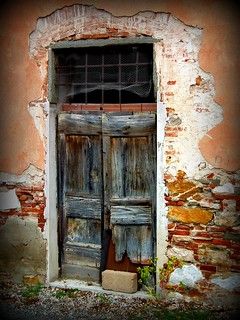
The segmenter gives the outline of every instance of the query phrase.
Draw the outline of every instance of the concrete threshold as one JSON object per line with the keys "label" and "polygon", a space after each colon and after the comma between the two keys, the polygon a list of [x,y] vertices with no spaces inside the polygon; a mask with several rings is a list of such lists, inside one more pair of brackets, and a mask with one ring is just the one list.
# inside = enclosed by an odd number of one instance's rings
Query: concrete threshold
{"label": "concrete threshold", "polygon": [[82,291],[97,293],[101,293],[105,294],[122,296],[130,298],[141,298],[145,299],[149,298],[149,297],[146,292],[142,291],[138,291],[134,293],[129,293],[119,292],[108,290],[103,289],[100,285],[96,283],[92,283],[90,284],[87,282],[78,280],[68,279],[63,279],[59,280],[56,280],[49,283],[49,286],[54,288],[67,289],[76,289]]}

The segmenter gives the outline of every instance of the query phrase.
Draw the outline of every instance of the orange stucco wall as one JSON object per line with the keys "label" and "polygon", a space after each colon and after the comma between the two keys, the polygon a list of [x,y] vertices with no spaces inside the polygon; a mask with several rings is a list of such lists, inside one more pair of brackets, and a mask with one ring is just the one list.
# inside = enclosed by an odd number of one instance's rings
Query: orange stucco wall
{"label": "orange stucco wall", "polygon": [[[210,0],[206,1],[170,0],[154,1],[136,0],[106,1],[79,1],[79,3],[94,5],[98,8],[102,8],[110,12],[114,15],[132,15],[140,11],[148,10],[162,12],[169,12],[187,24],[203,28],[203,36],[201,49],[199,57],[201,67],[214,76],[216,92],[215,100],[224,108],[224,120],[199,141],[199,147],[206,160],[213,165],[228,170],[235,170],[240,168],[240,150],[238,146],[240,139],[240,129],[238,123],[240,113],[239,69],[239,59],[240,45],[239,28],[240,14],[233,1]],[[27,109],[29,102],[42,98],[42,80],[39,73],[39,69],[34,60],[30,59],[28,51],[28,41],[29,35],[34,29],[38,17],[47,16],[57,9],[76,3],[75,1],[66,0],[38,1],[16,1],[12,0],[1,6],[1,12],[0,31],[1,45],[0,49],[1,77],[0,96],[1,100],[0,153],[0,171],[19,174],[28,167],[30,163],[41,169],[44,169],[44,148],[38,132]]]}

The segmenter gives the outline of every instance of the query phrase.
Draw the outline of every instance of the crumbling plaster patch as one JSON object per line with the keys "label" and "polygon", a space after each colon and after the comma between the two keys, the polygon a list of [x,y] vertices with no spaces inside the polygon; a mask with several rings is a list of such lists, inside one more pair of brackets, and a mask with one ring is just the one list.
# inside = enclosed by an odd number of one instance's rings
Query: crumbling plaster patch
{"label": "crumbling plaster patch", "polygon": [[24,219],[14,216],[8,218],[5,224],[0,227],[0,271],[7,272],[12,275],[16,281],[22,281],[22,276],[25,274],[38,274],[44,277],[45,275],[46,254],[45,249],[46,251],[45,241],[41,232],[37,225],[37,219],[32,217],[25,217]]}
{"label": "crumbling plaster patch", "polygon": [[31,102],[28,107],[28,110],[30,114],[39,133],[41,139],[43,143],[44,147],[46,147],[46,119],[48,107],[48,102],[41,102],[35,101],[37,102]]}
{"label": "crumbling plaster patch", "polygon": [[40,169],[31,164],[30,164],[28,168],[20,175],[11,174],[4,172],[0,172],[0,179],[1,183],[3,183],[13,185],[20,184],[28,186],[37,185],[43,185],[44,181],[44,174],[43,170]]}

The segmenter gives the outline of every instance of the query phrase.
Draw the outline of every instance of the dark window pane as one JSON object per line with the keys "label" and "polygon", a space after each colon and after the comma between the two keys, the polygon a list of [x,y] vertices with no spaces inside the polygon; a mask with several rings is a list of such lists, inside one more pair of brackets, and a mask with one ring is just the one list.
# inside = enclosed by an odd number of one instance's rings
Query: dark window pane
{"label": "dark window pane", "polygon": [[138,81],[150,81],[152,77],[152,70],[151,65],[141,65],[139,66],[138,67]]}
{"label": "dark window pane", "polygon": [[152,79],[152,45],[144,44],[142,45],[121,45],[85,48],[78,48],[60,49],[55,51],[56,57],[56,76],[55,83],[59,101],[63,102],[86,103],[135,103],[154,102]]}
{"label": "dark window pane", "polygon": [[71,79],[72,77],[72,82],[75,83],[85,83],[85,67],[81,67],[83,68],[75,68],[72,70]]}
{"label": "dark window pane", "polygon": [[121,69],[121,82],[132,83],[136,82],[136,66],[122,66]]}
{"label": "dark window pane", "polygon": [[105,90],[104,93],[104,102],[107,103],[120,103],[119,98],[119,92],[120,91],[112,89],[114,90]]}
{"label": "dark window pane", "polygon": [[88,85],[87,88],[87,103],[102,103],[102,88],[101,84],[97,84],[95,85]]}
{"label": "dark window pane", "polygon": [[87,64],[90,65],[101,65],[102,63],[102,54],[101,50],[98,49],[100,48],[94,48],[94,50],[91,50],[87,55]]}
{"label": "dark window pane", "polygon": [[93,83],[98,82],[98,83],[102,82],[102,68],[100,67],[88,67],[87,70],[87,82],[90,83],[95,82]]}
{"label": "dark window pane", "polygon": [[85,86],[73,85],[72,84],[71,88],[68,93],[67,98],[67,102],[74,103],[85,103],[85,94],[86,90]]}
{"label": "dark window pane", "polygon": [[72,66],[79,65],[84,65],[85,63],[85,54],[79,54],[78,52],[75,52],[71,53],[71,54],[67,56],[66,60],[66,64],[69,65],[74,65]]}
{"label": "dark window pane", "polygon": [[122,51],[121,54],[121,63],[125,64],[126,63],[136,63],[136,50],[126,48],[126,50]]}
{"label": "dark window pane", "polygon": [[112,66],[114,67],[105,67],[104,70],[104,77],[103,81],[108,83],[109,82],[119,82],[119,69],[120,68]]}
{"label": "dark window pane", "polygon": [[111,64],[118,64],[119,62],[119,54],[116,52],[112,50],[113,51],[107,52],[105,52],[104,55],[104,65]]}

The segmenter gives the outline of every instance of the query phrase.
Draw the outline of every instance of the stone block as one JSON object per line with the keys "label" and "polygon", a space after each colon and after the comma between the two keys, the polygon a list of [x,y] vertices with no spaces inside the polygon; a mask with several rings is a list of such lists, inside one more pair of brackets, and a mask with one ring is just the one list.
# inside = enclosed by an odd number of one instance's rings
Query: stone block
{"label": "stone block", "polygon": [[178,285],[181,283],[191,288],[195,287],[196,283],[197,282],[203,279],[203,277],[202,273],[195,265],[191,264],[189,265],[185,265],[181,268],[178,268],[173,271],[170,276],[169,280],[169,284],[174,285]]}
{"label": "stone block", "polygon": [[42,278],[38,275],[26,275],[24,276],[23,277],[23,283],[26,285],[35,285],[39,284],[43,282]]}
{"label": "stone block", "polygon": [[212,219],[213,218],[213,214],[209,211],[201,208],[195,208],[175,207],[170,207],[169,209],[168,216],[169,220],[174,221],[176,221],[186,223],[196,223],[205,224],[209,223]]}
{"label": "stone block", "polygon": [[110,270],[106,270],[102,272],[102,285],[103,289],[108,290],[123,292],[128,293],[133,293],[137,291],[137,274],[135,273],[119,271]]}

